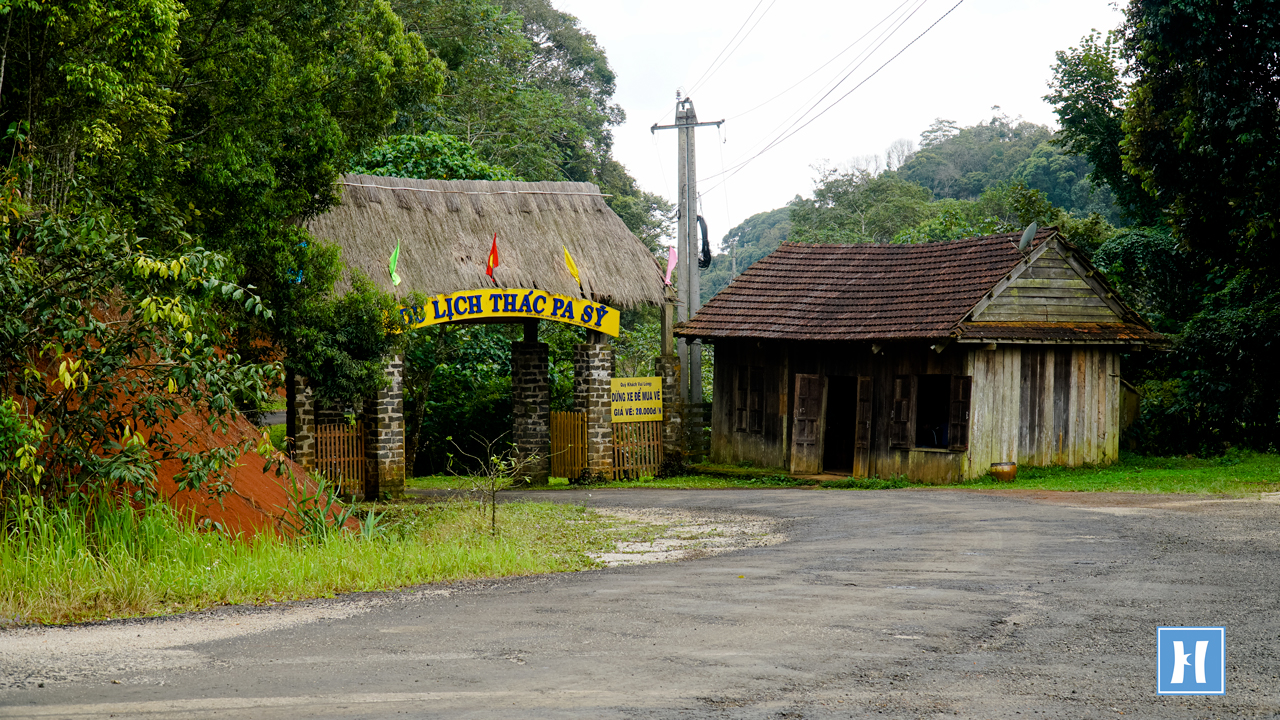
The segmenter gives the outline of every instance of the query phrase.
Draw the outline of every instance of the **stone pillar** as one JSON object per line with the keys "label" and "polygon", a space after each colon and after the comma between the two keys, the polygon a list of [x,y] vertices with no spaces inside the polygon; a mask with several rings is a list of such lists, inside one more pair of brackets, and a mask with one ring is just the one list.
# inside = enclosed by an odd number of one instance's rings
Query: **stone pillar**
{"label": "stone pillar", "polygon": [[678,356],[672,354],[656,357],[654,363],[655,375],[661,378],[661,385],[663,409],[663,429],[662,433],[663,453],[663,464],[669,466],[682,466],[684,462],[684,449],[683,406],[680,390],[680,365]]}
{"label": "stone pillar", "polygon": [[512,342],[511,373],[513,408],[513,423],[512,440],[519,456],[525,458],[536,454],[537,458],[524,469],[531,485],[544,486],[548,483],[550,443],[549,345],[539,342]]}
{"label": "stone pillar", "polygon": [[587,474],[612,479],[613,461],[613,447],[611,397],[611,382],[615,355],[602,334],[590,330],[587,343],[575,346],[574,359],[574,406],[576,410],[585,411],[587,430]]}
{"label": "stone pillar", "polygon": [[405,462],[405,429],[403,407],[403,356],[393,356],[384,371],[391,383],[373,398],[367,398],[361,404],[360,416],[365,428],[365,448],[366,468],[365,499],[403,496],[406,471]]}
{"label": "stone pillar", "polygon": [[289,439],[288,448],[291,459],[309,473],[316,468],[316,451],[315,438],[316,414],[315,399],[309,388],[305,377],[290,373],[286,381],[287,403],[286,426],[286,434]]}

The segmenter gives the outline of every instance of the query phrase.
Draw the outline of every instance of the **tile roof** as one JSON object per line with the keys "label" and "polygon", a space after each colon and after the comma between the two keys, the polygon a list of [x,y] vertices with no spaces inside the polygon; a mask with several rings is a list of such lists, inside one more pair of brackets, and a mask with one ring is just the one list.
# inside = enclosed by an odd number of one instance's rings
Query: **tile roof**
{"label": "tile roof", "polygon": [[[785,243],[732,281],[690,320],[677,326],[675,334],[688,337],[823,340],[925,339],[951,336],[971,308],[1024,258],[1017,248],[1021,232],[936,243],[824,245]],[[1033,243],[1037,246],[1057,232],[1053,227],[1038,231]]]}
{"label": "tile roof", "polygon": [[967,322],[961,324],[960,330],[965,340],[1060,342],[1098,342],[1122,344],[1129,343],[1144,343],[1159,344],[1165,342],[1166,337],[1134,323],[1041,323],[1019,322]]}

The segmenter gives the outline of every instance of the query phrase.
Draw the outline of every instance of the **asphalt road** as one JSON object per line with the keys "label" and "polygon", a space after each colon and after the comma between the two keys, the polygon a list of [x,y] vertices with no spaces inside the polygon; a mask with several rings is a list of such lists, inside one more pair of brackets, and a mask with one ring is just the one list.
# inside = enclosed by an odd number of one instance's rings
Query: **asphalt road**
{"label": "asphalt road", "polygon": [[[782,517],[785,543],[690,561],[354,597],[272,608],[231,608],[179,619],[111,623],[77,630],[0,632],[0,718],[307,718],[457,717],[708,718],[947,717],[983,718],[1280,717],[1279,506],[1258,501],[1144,505],[1129,497],[1122,507],[1083,507],[951,491],[604,491],[543,494],[558,500],[633,507],[675,507]],[[1155,632],[1159,625],[1224,625],[1227,643],[1226,696],[1164,698],[1155,694]]]}

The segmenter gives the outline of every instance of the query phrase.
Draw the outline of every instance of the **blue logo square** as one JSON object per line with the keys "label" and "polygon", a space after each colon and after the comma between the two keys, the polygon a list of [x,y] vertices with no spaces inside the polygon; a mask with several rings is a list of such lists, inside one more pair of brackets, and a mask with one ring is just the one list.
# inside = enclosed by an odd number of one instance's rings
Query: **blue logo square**
{"label": "blue logo square", "polygon": [[1161,695],[1205,695],[1225,693],[1225,629],[1221,627],[1158,627],[1157,632],[1158,655],[1157,662],[1158,679],[1157,693]]}

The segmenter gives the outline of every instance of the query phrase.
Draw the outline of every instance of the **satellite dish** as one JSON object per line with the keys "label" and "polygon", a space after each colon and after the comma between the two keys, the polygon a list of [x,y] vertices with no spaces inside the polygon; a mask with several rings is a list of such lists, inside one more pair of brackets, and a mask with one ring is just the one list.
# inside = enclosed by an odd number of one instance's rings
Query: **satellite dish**
{"label": "satellite dish", "polygon": [[1024,251],[1028,248],[1036,233],[1038,226],[1036,222],[1032,222],[1024,231],[1018,246],[1019,251]]}

